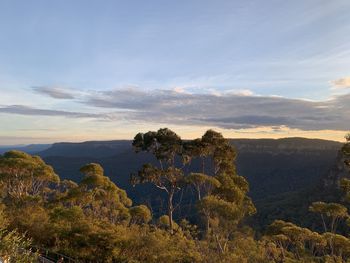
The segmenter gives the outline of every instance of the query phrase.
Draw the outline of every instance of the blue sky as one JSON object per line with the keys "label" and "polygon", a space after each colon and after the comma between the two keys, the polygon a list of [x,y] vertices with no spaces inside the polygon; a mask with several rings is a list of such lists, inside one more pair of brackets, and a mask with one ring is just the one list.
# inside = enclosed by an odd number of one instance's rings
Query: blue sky
{"label": "blue sky", "polygon": [[[131,138],[137,131],[169,126],[185,137],[197,137],[208,128],[216,128],[231,137],[271,137],[302,136],[341,140],[349,128],[350,80],[350,2],[346,0],[254,1],[70,1],[32,1],[0,0],[0,122],[4,125],[0,131],[0,144],[98,139]],[[239,104],[243,100],[247,109]]]}

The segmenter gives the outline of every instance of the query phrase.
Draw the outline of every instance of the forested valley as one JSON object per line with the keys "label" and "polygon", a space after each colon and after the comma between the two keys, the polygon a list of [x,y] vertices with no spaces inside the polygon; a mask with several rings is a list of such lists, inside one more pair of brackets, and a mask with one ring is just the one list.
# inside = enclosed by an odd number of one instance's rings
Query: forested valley
{"label": "forested valley", "polygon": [[[312,217],[301,216],[292,222],[277,219],[262,227],[256,227],[260,214],[249,194],[249,181],[237,173],[235,161],[239,152],[218,132],[209,129],[200,139],[183,140],[170,129],[163,129],[136,134],[133,141],[133,148],[137,154],[150,153],[157,162],[144,163],[130,175],[130,184],[137,190],[139,185],[146,184],[152,187],[163,205],[161,210],[148,203],[136,203],[128,196],[126,191],[112,181],[99,163],[88,163],[79,168],[83,178],[78,181],[63,179],[41,157],[16,150],[8,151],[0,156],[0,185],[1,195],[0,218],[0,259],[10,262],[39,262],[44,259],[48,262],[228,262],[317,262],[323,263],[350,262],[350,217],[348,211],[350,200],[350,136],[346,137],[347,141],[339,150],[339,159],[345,168],[345,175],[331,178],[334,190],[314,195],[315,201],[308,203],[308,198],[299,195],[298,203],[302,202]],[[190,191],[193,202],[188,201],[184,191]],[[286,211],[291,207],[285,206]]]}

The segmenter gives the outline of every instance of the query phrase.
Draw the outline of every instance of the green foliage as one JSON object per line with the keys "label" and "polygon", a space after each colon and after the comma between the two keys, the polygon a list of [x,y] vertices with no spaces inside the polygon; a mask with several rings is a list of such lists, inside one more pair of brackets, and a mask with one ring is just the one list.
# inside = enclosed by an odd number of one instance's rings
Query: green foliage
{"label": "green foliage", "polygon": [[4,207],[0,207],[0,261],[8,260],[8,262],[13,263],[22,263],[37,262],[37,254],[31,250],[31,241],[27,238],[26,238],[24,234],[21,234],[14,230],[7,230],[9,220],[6,217],[4,211],[3,212]]}
{"label": "green foliage", "polygon": [[340,186],[343,191],[345,195],[344,199],[345,199],[346,202],[350,203],[350,180],[346,178],[342,178],[340,182]]}
{"label": "green foliage", "polygon": [[[350,239],[343,235],[337,233],[337,226],[349,218],[347,207],[339,203],[327,203],[319,201],[320,202],[313,202],[309,208],[310,211],[320,215],[324,229],[324,233],[314,232],[306,228],[299,227],[294,224],[280,220],[276,220],[270,225],[264,238],[269,246],[269,258],[275,262],[281,261],[286,262],[347,262],[350,257]],[[347,195],[350,189],[350,184],[348,179],[341,179],[340,186]],[[348,143],[343,147],[343,151],[347,147]]]}
{"label": "green foliage", "polygon": [[[314,202],[309,206],[310,211],[320,216],[324,227],[324,232],[318,232],[279,219],[272,223],[261,238],[257,239],[253,230],[245,225],[245,219],[256,212],[255,207],[248,195],[249,185],[245,178],[237,174],[235,167],[236,152],[222,135],[212,130],[207,131],[201,138],[184,142],[175,133],[168,129],[161,129],[156,132],[139,133],[135,137],[133,145],[136,151],[146,151],[152,153],[158,161],[158,165],[145,164],[132,179],[133,183],[151,183],[167,193],[168,213],[155,220],[150,209],[144,204],[133,206],[125,191],[112,182],[98,163],[91,163],[81,167],[80,171],[84,176],[80,183],[65,180],[61,182],[50,166],[38,157],[15,151],[9,152],[0,157],[0,187],[2,197],[0,207],[0,259],[7,259],[11,262],[36,262],[38,254],[32,252],[32,247],[63,254],[79,262],[194,262],[260,263],[305,262],[325,263],[346,262],[350,257],[350,241],[344,227],[339,232],[337,226],[350,220],[346,206],[339,203]],[[174,207],[173,197],[180,189],[193,188],[197,193],[196,217],[193,222],[183,215],[173,222],[172,214],[181,203]],[[350,181],[344,178],[339,185],[347,196],[350,191]],[[189,170],[187,166],[197,158],[202,164],[198,171]],[[194,225],[204,219],[205,224]]]}
{"label": "green foliage", "polygon": [[175,193],[180,190],[183,179],[183,170],[176,167],[176,157],[179,157],[183,148],[183,144],[181,138],[175,133],[169,129],[165,128],[157,130],[157,132],[151,131],[144,134],[139,132],[134,138],[133,145],[136,152],[144,151],[153,153],[152,154],[156,157],[159,162],[159,167],[154,166],[151,164],[146,164],[141,168],[136,176],[132,174],[131,181],[133,185],[140,183],[144,183],[149,182],[153,184],[158,188],[166,192],[167,196],[167,206],[169,221],[169,229],[172,234],[173,230],[173,213],[175,209],[174,207],[173,200]]}
{"label": "green foliage", "polygon": [[[335,233],[337,225],[339,220],[349,217],[346,207],[340,204],[336,203],[335,203],[314,202],[310,207],[309,209],[311,212],[318,213],[321,215],[322,222],[324,227],[324,231],[327,233],[328,229],[333,233]],[[325,221],[325,217],[331,218],[330,219],[329,225],[328,227]]]}
{"label": "green foliage", "polygon": [[342,148],[342,151],[344,155],[345,159],[344,161],[347,166],[350,167],[350,133],[345,137],[347,142],[347,144],[346,142]]}
{"label": "green foliage", "polygon": [[[165,229],[170,229],[170,219],[168,215],[163,215],[159,217],[157,224],[160,228]],[[179,227],[177,223],[175,222],[173,222],[173,229],[176,231],[180,230],[179,229]]]}
{"label": "green foliage", "polygon": [[203,194],[207,195],[211,194],[214,189],[220,187],[220,182],[215,177],[211,176],[201,173],[190,173],[189,175],[184,178],[186,179],[184,179],[187,184],[192,185],[195,189],[197,193],[198,199],[200,201],[202,197]]}
{"label": "green foliage", "polygon": [[[202,138],[184,142],[173,132],[168,129],[161,129],[156,132],[139,133],[134,137],[133,145],[136,151],[147,151],[153,153],[160,163],[158,167],[151,164],[144,164],[136,176],[132,176],[131,180],[133,184],[150,182],[167,193],[168,199],[168,213],[170,232],[174,229],[172,215],[174,210],[173,199],[175,193],[185,184],[192,186],[197,193],[198,199],[198,209],[206,218],[206,232],[209,233],[210,222],[219,221],[220,233],[225,227],[228,232],[246,216],[255,213],[255,208],[247,194],[249,190],[248,184],[244,178],[237,175],[234,163],[236,156],[236,152],[230,144],[229,140],[225,139],[221,134],[212,130],[208,130],[202,137]],[[187,175],[184,166],[188,164],[195,158],[200,158],[202,162],[201,172],[192,172]],[[176,166],[175,157],[182,157],[183,165],[179,167]],[[213,167],[213,170],[206,171],[205,167]],[[212,163],[208,165],[204,164],[207,161]]]}
{"label": "green foliage", "polygon": [[147,206],[143,205],[138,205],[140,206],[135,206],[130,208],[129,210],[131,217],[131,218],[130,222],[134,224],[145,224],[149,223],[152,219],[152,215],[151,212]]}
{"label": "green foliage", "polygon": [[186,263],[204,262],[200,251],[199,250],[195,241],[186,237],[181,231],[177,231],[173,234],[171,234],[167,231],[157,228],[152,229],[146,226],[142,227],[134,225],[129,228],[118,227],[117,230],[119,239],[118,243],[119,247],[118,252],[118,262],[155,262],[182,262]]}
{"label": "green foliage", "polygon": [[350,241],[347,237],[337,234],[327,232],[323,234],[324,239],[327,241],[327,252],[331,255],[341,259],[346,259],[350,258]]}
{"label": "green foliage", "polygon": [[113,223],[125,221],[129,220],[130,216],[128,207],[131,206],[132,202],[127,196],[126,192],[115,185],[104,173],[103,168],[98,164],[92,163],[84,166],[79,170],[86,175],[85,176],[78,187],[73,188],[71,192],[72,196],[68,191],[67,198],[68,202],[71,197],[74,204],[77,199],[81,202],[75,203],[82,207],[85,213],[99,219],[106,219]]}
{"label": "green foliage", "polygon": [[[198,138],[192,146],[192,152],[199,153],[204,153],[212,163],[213,169],[210,176],[202,173],[190,174],[187,178],[188,182],[196,188],[198,193],[204,185],[204,195],[199,194],[199,200],[197,204],[198,211],[206,217],[206,238],[209,240],[213,238],[216,249],[222,254],[230,253],[228,245],[231,241],[233,233],[237,231],[237,227],[244,218],[255,213],[255,208],[251,200],[247,195],[249,189],[247,181],[242,177],[237,175],[234,163],[236,156],[236,152],[227,139],[223,138],[221,134],[209,129],[199,140]],[[193,145],[202,149],[195,151]]]}
{"label": "green foliage", "polygon": [[0,157],[0,186],[5,197],[12,198],[18,200],[22,200],[28,197],[39,196],[44,196],[45,193],[51,189],[47,188],[50,183],[56,183],[59,181],[59,177],[54,172],[52,167],[44,163],[44,162],[39,156],[32,156],[19,151],[10,151],[1,156]]}
{"label": "green foliage", "polygon": [[25,236],[20,234],[15,231],[8,231],[4,229],[0,229],[0,260],[5,262],[6,259],[11,263],[22,263],[37,262],[37,256],[30,248],[30,242]]}
{"label": "green foliage", "polygon": [[144,134],[139,132],[135,137],[133,143],[134,148],[137,152],[142,151],[146,151],[150,152],[154,154],[158,160],[169,162],[174,162],[175,155],[180,153],[182,148],[182,141],[180,137],[168,128],[164,128],[157,131],[158,132],[150,131]]}
{"label": "green foliage", "polygon": [[7,207],[6,212],[9,219],[9,227],[11,230],[16,229],[22,233],[26,233],[30,237],[32,238],[35,243],[41,243],[46,241],[50,237],[50,233],[49,214],[48,215],[49,210],[40,204],[31,204],[18,207]]}

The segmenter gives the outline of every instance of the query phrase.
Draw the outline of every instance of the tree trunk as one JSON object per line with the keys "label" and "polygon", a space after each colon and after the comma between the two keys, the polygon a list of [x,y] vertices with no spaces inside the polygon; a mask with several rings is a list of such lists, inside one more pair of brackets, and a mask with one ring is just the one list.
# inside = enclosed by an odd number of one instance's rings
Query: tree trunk
{"label": "tree trunk", "polygon": [[209,216],[206,216],[206,228],[207,236],[209,234],[210,228],[210,220]]}
{"label": "tree trunk", "polygon": [[323,216],[321,213],[322,224],[323,222],[324,231],[327,232],[327,227]]}
{"label": "tree trunk", "polygon": [[223,249],[221,244],[217,235],[213,235],[215,236],[215,239],[217,243],[218,251],[222,254],[224,254],[224,249]]}
{"label": "tree trunk", "polygon": [[332,217],[331,226],[331,232],[333,233],[337,232],[335,231],[335,227],[336,223],[335,225],[337,218],[338,217]]}
{"label": "tree trunk", "polygon": [[173,206],[173,199],[174,191],[175,190],[171,189],[168,196],[168,209],[169,225],[169,230],[172,235],[173,233],[173,209],[174,211]]}
{"label": "tree trunk", "polygon": [[196,188],[198,196],[198,201],[202,200],[201,199],[201,190],[199,185],[196,186],[197,190]]}

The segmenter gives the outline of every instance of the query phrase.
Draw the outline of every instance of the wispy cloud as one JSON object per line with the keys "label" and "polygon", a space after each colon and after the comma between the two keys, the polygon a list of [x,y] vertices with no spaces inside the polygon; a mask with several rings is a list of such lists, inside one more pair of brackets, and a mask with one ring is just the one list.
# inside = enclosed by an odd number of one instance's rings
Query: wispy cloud
{"label": "wispy cloud", "polygon": [[217,127],[227,129],[247,129],[263,127],[272,127],[277,130],[281,127],[285,127],[307,131],[316,130],[348,130],[350,121],[350,94],[339,95],[323,101],[313,101],[301,99],[293,99],[275,96],[262,96],[254,95],[248,90],[229,91],[195,94],[176,89],[172,90],[157,90],[147,91],[132,87],[134,88],[117,89],[101,91],[91,91],[80,97],[76,97],[76,102],[95,109],[94,113],[75,111],[69,111],[53,109],[42,109],[20,105],[13,105],[0,107],[0,113],[39,116],[62,116],[70,118],[90,118],[96,121],[110,122],[149,123],[165,125],[171,125]]}
{"label": "wispy cloud", "polygon": [[58,99],[74,99],[75,97],[74,93],[65,88],[54,86],[38,86],[36,87],[32,87],[32,89],[36,92],[53,98]]}
{"label": "wispy cloud", "polygon": [[331,83],[334,89],[335,88],[350,88],[350,77],[343,77],[345,78],[336,79],[338,80],[331,81]]}
{"label": "wispy cloud", "polygon": [[60,110],[42,109],[27,106],[21,105],[12,105],[8,106],[0,107],[0,113],[13,114],[23,115],[34,116],[60,116],[74,118],[99,118],[102,116],[99,114],[86,113],[78,112],[73,112]]}

